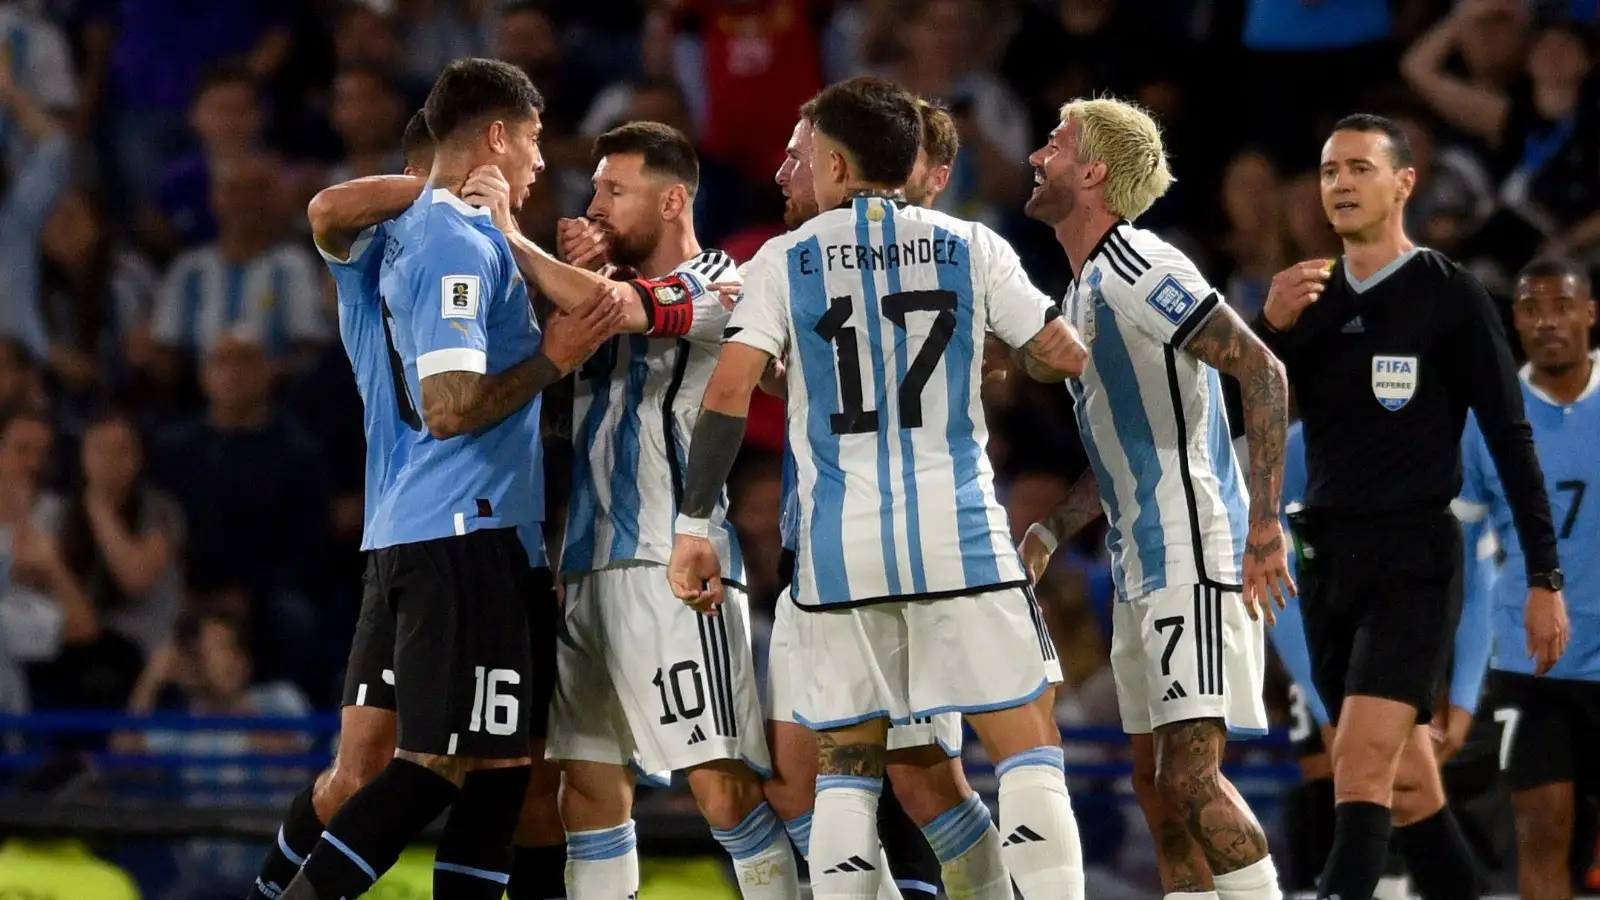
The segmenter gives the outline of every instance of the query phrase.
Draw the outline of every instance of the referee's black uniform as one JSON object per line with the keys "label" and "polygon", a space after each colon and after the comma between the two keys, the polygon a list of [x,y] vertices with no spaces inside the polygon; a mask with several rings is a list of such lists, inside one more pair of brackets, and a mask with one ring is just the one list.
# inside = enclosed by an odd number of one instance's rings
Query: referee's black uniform
{"label": "referee's black uniform", "polygon": [[1473,409],[1506,490],[1531,579],[1551,576],[1558,568],[1556,537],[1513,358],[1495,304],[1476,280],[1438,252],[1417,247],[1359,283],[1338,262],[1320,299],[1306,308],[1292,328],[1278,333],[1260,315],[1255,330],[1286,365],[1304,423],[1308,476],[1306,508],[1293,519],[1300,542],[1299,581],[1315,684],[1335,723],[1346,694],[1381,697],[1415,705],[1418,724],[1430,722],[1460,613],[1460,596],[1451,586],[1463,563],[1462,535],[1449,506],[1461,489],[1461,440],[1467,409]]}

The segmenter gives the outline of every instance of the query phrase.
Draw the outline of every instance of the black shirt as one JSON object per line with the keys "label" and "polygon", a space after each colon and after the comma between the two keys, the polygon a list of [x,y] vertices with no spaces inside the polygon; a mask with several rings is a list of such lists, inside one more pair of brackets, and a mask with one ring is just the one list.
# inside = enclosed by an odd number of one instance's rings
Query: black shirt
{"label": "black shirt", "polygon": [[1293,328],[1279,334],[1258,316],[1256,331],[1286,366],[1304,423],[1308,472],[1307,507],[1344,513],[1393,514],[1444,512],[1462,488],[1460,442],[1468,408],[1474,411],[1505,488],[1531,575],[1557,569],[1556,539],[1544,483],[1505,331],[1494,303],[1476,279],[1440,253],[1419,247],[1359,284],[1353,283],[1341,262],[1336,264],[1322,297],[1305,310]]}

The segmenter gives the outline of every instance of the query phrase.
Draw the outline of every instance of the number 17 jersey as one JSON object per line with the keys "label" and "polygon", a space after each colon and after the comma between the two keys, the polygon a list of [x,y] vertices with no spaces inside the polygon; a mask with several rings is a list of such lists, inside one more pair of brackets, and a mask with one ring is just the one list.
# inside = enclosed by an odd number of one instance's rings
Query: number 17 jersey
{"label": "number 17 jersey", "polygon": [[1012,247],[987,227],[877,196],[857,198],[766,244],[747,267],[743,297],[731,317],[725,341],[747,344],[784,361],[787,369],[787,434],[797,473],[796,567],[791,596],[801,608],[833,608],[964,595],[1026,582],[986,456],[987,430],[980,397],[983,336],[991,331],[1012,347],[1028,343],[1059,310],[1029,282]]}

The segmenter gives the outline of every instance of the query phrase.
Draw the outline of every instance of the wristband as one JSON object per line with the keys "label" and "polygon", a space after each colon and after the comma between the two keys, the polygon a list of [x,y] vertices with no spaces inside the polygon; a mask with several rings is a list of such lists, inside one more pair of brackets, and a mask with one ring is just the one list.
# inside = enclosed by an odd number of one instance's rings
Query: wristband
{"label": "wristband", "polygon": [[708,540],[711,522],[709,518],[695,518],[680,514],[676,518],[674,525],[675,534],[695,537]]}
{"label": "wristband", "polygon": [[1027,534],[1035,536],[1045,546],[1048,553],[1053,554],[1059,545],[1058,538],[1047,528],[1041,523],[1034,523],[1027,529]]}
{"label": "wristband", "polygon": [[628,282],[638,294],[648,323],[646,334],[655,337],[681,337],[690,331],[694,318],[693,292],[689,283],[683,276],[675,274],[661,279],[635,279]]}

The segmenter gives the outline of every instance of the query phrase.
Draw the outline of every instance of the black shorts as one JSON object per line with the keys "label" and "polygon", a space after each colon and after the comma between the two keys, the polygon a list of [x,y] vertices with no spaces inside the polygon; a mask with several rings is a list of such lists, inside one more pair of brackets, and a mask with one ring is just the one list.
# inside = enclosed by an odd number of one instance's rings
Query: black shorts
{"label": "black shorts", "polygon": [[1304,690],[1299,684],[1291,682],[1288,689],[1289,699],[1290,727],[1288,735],[1297,760],[1302,760],[1327,753],[1328,749],[1323,743],[1321,727],[1313,714]]}
{"label": "black shorts", "polygon": [[553,685],[546,672],[553,672],[553,659],[544,667],[535,667],[529,631],[536,621],[550,621],[533,610],[553,605],[553,581],[548,568],[533,569],[515,529],[504,527],[376,550],[376,578],[380,593],[395,617],[394,667],[399,749],[420,753],[494,759],[529,756],[531,738],[542,730]]}
{"label": "black shorts", "polygon": [[1488,683],[1488,703],[1500,728],[1500,767],[1507,787],[1514,792],[1565,782],[1575,782],[1580,797],[1591,796],[1600,785],[1600,774],[1593,763],[1600,754],[1600,683],[1544,678],[1492,670]]}
{"label": "black shorts", "polygon": [[784,547],[781,551],[778,566],[778,591],[779,595],[786,591],[793,583],[797,562],[796,551]]}
{"label": "black shorts", "polygon": [[362,599],[346,669],[342,706],[361,706],[394,711],[396,707],[394,669],[395,625],[394,614],[378,589],[377,568],[377,553],[367,553],[367,563],[362,576]]}
{"label": "black shorts", "polygon": [[1346,695],[1376,696],[1416,706],[1418,725],[1432,720],[1438,687],[1443,680],[1461,610],[1462,535],[1458,521],[1448,511],[1404,516],[1348,516],[1307,509],[1291,517],[1300,545],[1299,586],[1315,684],[1335,724]]}

